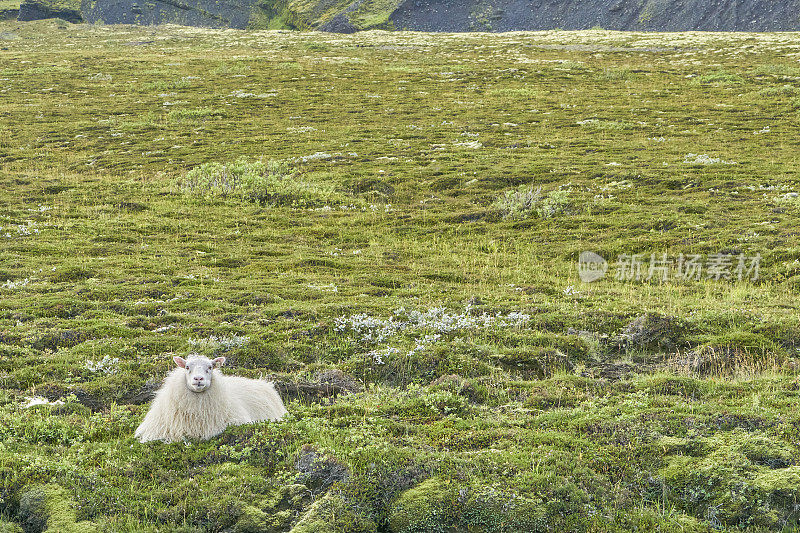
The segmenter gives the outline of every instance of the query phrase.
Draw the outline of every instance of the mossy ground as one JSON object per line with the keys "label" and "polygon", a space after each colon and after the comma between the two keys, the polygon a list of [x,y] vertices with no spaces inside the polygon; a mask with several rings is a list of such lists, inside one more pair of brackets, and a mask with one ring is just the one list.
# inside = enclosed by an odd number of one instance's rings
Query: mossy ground
{"label": "mossy ground", "polygon": [[[800,275],[797,127],[800,89],[796,54],[800,38],[792,34],[631,34],[604,31],[444,35],[372,32],[353,35],[65,25],[47,21],[0,24],[0,387],[0,514],[19,523],[36,490],[45,491],[75,526],[111,531],[309,531],[324,525],[343,531],[518,531],[792,529],[798,528],[800,425],[797,361],[800,331],[796,304]],[[140,445],[131,436],[147,409],[146,395],[170,367],[171,356],[193,350],[226,355],[230,373],[317,384],[325,370],[339,369],[362,391],[316,402],[287,399],[287,420],[230,429],[210,442]],[[287,161],[302,184],[336,192],[336,204],[312,207],[188,195],[180,186],[188,171],[206,162],[230,163],[242,158]],[[614,261],[618,254],[762,254],[759,280],[579,281],[576,262],[585,249]],[[558,193],[565,207],[550,217],[502,218],[495,201],[521,185]],[[22,408],[34,394],[66,403]]]}

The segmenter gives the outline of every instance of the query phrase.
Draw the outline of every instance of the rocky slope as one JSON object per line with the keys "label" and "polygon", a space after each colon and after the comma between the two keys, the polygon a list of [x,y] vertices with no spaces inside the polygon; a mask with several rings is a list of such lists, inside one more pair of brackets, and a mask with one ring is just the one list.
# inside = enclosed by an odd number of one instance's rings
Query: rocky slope
{"label": "rocky slope", "polygon": [[63,19],[69,22],[77,23],[82,21],[83,19],[80,9],[80,0],[33,0],[22,2],[19,6],[17,20],[22,21],[26,21],[55,18]]}
{"label": "rocky slope", "polygon": [[456,3],[445,0],[408,0],[389,17],[395,27],[428,31],[508,31],[554,29],[588,29],[594,27],[618,30],[688,31],[693,30],[724,31],[782,31],[800,29],[800,1],[748,0],[490,0],[468,0]]}
{"label": "rocky slope", "polygon": [[246,28],[254,10],[255,0],[150,0],[146,1],[140,0],[83,0],[80,11],[87,22],[102,22],[108,24],[139,24],[150,25],[162,23],[174,23],[184,25],[217,28]]}
{"label": "rocky slope", "polygon": [[[800,0],[450,0],[153,0],[83,0],[79,11],[83,19],[91,22],[143,24],[174,23],[206,27],[315,29],[347,33],[372,28],[454,32],[475,31],[500,32],[504,31],[562,29],[587,29],[595,27],[618,30],[688,31],[693,30],[724,31],[788,31],[800,29]],[[20,20],[57,16],[75,21],[75,14],[65,15],[48,4],[48,0],[32,0],[21,4]]]}

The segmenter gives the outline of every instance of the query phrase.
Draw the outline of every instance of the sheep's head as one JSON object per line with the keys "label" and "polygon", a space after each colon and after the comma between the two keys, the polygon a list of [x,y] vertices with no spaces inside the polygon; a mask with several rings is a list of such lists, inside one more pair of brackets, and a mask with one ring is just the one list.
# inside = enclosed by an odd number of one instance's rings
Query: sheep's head
{"label": "sheep's head", "polygon": [[186,370],[185,377],[187,388],[193,392],[200,393],[205,391],[211,387],[213,378],[213,368],[220,366],[225,362],[225,357],[219,357],[213,360],[200,356],[194,356],[184,359],[175,355],[174,360],[177,366]]}

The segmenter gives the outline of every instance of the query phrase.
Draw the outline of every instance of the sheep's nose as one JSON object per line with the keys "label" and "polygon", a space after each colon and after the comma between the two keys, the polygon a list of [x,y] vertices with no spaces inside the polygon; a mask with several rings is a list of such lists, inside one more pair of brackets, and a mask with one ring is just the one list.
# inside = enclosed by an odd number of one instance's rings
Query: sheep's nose
{"label": "sheep's nose", "polygon": [[200,376],[196,376],[193,378],[195,382],[202,382],[204,378]]}

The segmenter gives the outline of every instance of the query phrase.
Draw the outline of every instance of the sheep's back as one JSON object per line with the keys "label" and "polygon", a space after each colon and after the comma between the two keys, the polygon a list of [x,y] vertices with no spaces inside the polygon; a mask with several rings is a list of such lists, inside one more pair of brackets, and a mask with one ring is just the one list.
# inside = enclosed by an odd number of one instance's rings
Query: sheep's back
{"label": "sheep's back", "polygon": [[235,376],[225,376],[225,388],[248,413],[251,422],[255,422],[267,420],[279,420],[287,412],[280,397],[276,391],[272,382],[257,380]]}

